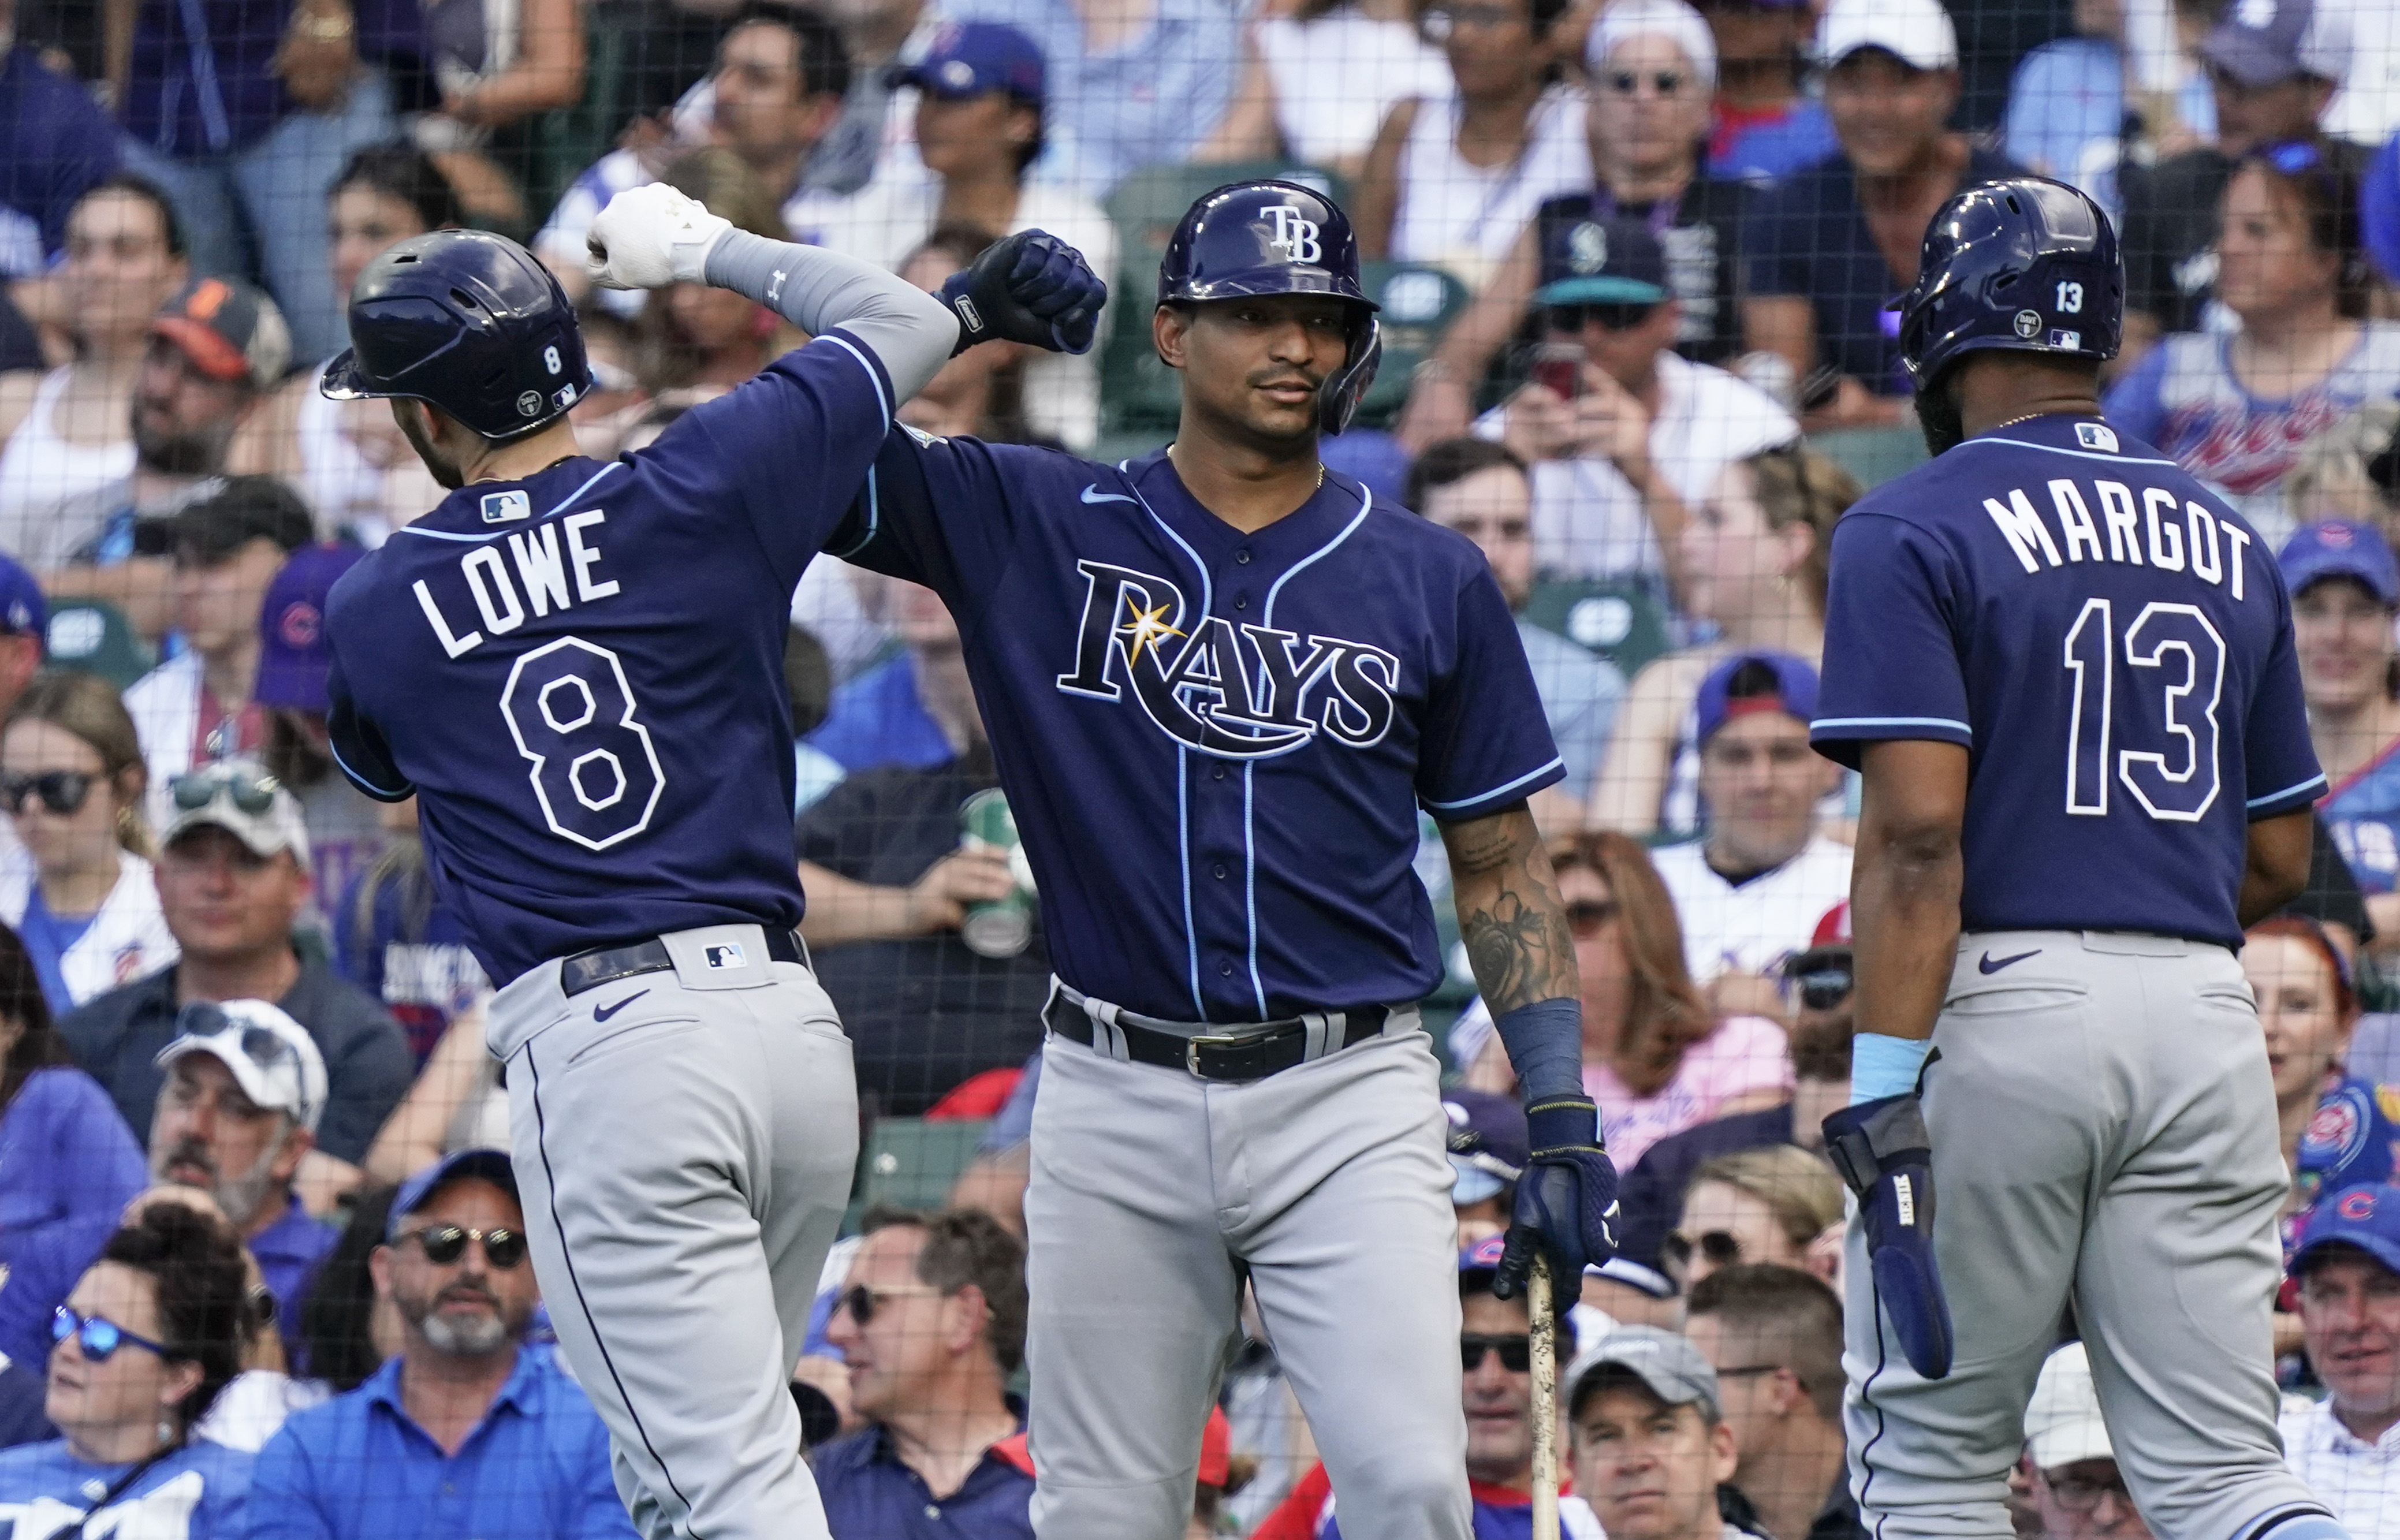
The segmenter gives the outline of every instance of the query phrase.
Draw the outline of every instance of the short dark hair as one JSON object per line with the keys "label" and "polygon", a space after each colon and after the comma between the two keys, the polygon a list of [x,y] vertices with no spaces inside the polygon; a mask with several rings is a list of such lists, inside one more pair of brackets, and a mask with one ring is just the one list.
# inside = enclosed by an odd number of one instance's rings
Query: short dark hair
{"label": "short dark hair", "polygon": [[154,1284],[168,1360],[198,1362],[203,1371],[199,1383],[176,1405],[184,1430],[197,1424],[225,1385],[240,1372],[240,1355],[250,1322],[250,1307],[240,1246],[226,1222],[175,1202],[151,1203],[134,1223],[114,1233],[98,1258],[146,1274]]}
{"label": "short dark hair", "polygon": [[986,1339],[1003,1375],[1013,1375],[1023,1365],[1028,1315],[1024,1243],[983,1209],[961,1208],[926,1212],[877,1206],[862,1217],[862,1234],[871,1234],[881,1229],[904,1226],[918,1229],[923,1236],[914,1265],[919,1281],[949,1295],[969,1285],[976,1287],[987,1305]]}
{"label": "short dark hair", "polygon": [[722,35],[727,37],[746,25],[762,24],[780,27],[793,34],[797,43],[802,96],[846,95],[851,86],[852,69],[849,49],[839,30],[813,8],[785,0],[745,0],[726,24]]}
{"label": "short dark hair", "polygon": [[364,146],[350,156],[333,184],[334,195],[352,186],[361,186],[411,206],[427,231],[464,225],[465,214],[453,185],[430,156],[404,140]]}
{"label": "short dark hair", "polygon": [[0,1066],[0,1109],[5,1109],[30,1076],[39,1070],[77,1063],[64,1038],[56,1029],[29,952],[15,931],[0,923],[0,1015],[16,1023],[20,1030]]}
{"label": "short dark hair", "polygon": [[1826,1283],[1808,1273],[1778,1264],[1737,1263],[1714,1271],[1694,1287],[1686,1305],[1686,1317],[1715,1316],[1755,1335],[1780,1364],[1799,1379],[1820,1416],[1840,1427],[1846,1375],[1841,1363],[1844,1339],[1843,1302]]}
{"label": "short dark hair", "polygon": [[1496,466],[1507,466],[1525,475],[1528,470],[1518,456],[1499,443],[1468,436],[1442,440],[1427,447],[1411,467],[1405,490],[1405,506],[1422,513],[1426,497],[1431,491],[1461,481]]}
{"label": "short dark hair", "polygon": [[171,523],[171,549],[176,558],[210,565],[222,561],[252,538],[266,538],[290,553],[313,540],[315,525],[307,504],[280,478],[264,475],[226,477],[217,492],[181,512]]}
{"label": "short dark hair", "polygon": [[375,1342],[373,1320],[377,1302],[369,1258],[383,1243],[396,1186],[360,1189],[345,1196],[340,1206],[348,1212],[338,1241],[315,1272],[299,1308],[299,1333],[307,1372],[330,1383],[338,1393],[354,1389],[378,1370],[383,1358]]}
{"label": "short dark hair", "polygon": [[94,198],[108,194],[124,194],[151,204],[159,218],[165,241],[170,256],[184,257],[188,254],[186,233],[170,199],[160,186],[148,179],[129,171],[119,171],[93,184],[74,201],[76,208]]}
{"label": "short dark hair", "polygon": [[[1575,1352],[1575,1334],[1572,1311],[1579,1297],[1575,1290],[1557,1289],[1553,1291],[1553,1314],[1557,1321],[1560,1346],[1563,1358],[1572,1358]],[[1478,1296],[1493,1294],[1494,1274],[1479,1269],[1472,1271],[1462,1270],[1459,1275],[1459,1292],[1462,1300]],[[1527,1310],[1530,1320],[1530,1298],[1520,1292],[1519,1300],[1528,1300]]]}

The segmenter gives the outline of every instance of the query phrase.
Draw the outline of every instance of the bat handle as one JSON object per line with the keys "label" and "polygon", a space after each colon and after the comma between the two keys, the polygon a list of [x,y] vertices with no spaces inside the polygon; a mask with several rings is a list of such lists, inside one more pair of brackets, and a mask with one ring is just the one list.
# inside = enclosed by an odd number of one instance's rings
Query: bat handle
{"label": "bat handle", "polygon": [[1558,1452],[1556,1439],[1557,1389],[1557,1343],[1552,1281],[1548,1256],[1537,1252],[1532,1267],[1527,1295],[1530,1322],[1532,1451],[1532,1540],[1558,1540],[1560,1533]]}

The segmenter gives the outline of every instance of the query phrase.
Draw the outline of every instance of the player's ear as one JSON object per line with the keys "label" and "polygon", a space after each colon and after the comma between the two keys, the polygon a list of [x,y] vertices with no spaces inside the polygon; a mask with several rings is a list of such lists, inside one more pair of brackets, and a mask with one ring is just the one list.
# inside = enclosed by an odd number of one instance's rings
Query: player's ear
{"label": "player's ear", "polygon": [[1161,304],[1153,312],[1153,346],[1160,359],[1167,367],[1180,370],[1185,367],[1185,342],[1190,330],[1191,312],[1183,307]]}

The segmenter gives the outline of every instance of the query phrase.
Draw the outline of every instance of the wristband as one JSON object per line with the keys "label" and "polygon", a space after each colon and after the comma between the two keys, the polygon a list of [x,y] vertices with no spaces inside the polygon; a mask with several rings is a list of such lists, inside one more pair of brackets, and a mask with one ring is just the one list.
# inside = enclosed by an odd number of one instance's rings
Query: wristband
{"label": "wristband", "polygon": [[1494,1018],[1494,1025],[1516,1072],[1520,1097],[1529,1104],[1538,1099],[1583,1097],[1580,1002],[1561,997],[1520,1005]]}
{"label": "wristband", "polygon": [[1931,1047],[1930,1040],[1911,1040],[1861,1031],[1853,1037],[1849,1105],[1872,1101],[1914,1092]]}

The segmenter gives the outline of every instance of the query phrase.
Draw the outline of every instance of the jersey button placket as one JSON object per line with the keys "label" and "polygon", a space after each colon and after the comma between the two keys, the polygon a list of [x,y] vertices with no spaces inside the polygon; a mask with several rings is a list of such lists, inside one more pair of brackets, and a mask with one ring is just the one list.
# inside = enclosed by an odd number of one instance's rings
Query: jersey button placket
{"label": "jersey button placket", "polygon": [[1252,553],[1247,547],[1235,552],[1234,560],[1240,565],[1248,565],[1252,560]]}

